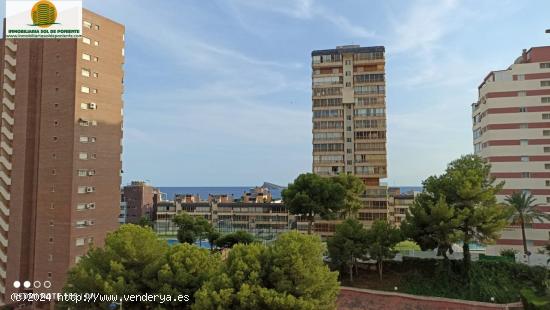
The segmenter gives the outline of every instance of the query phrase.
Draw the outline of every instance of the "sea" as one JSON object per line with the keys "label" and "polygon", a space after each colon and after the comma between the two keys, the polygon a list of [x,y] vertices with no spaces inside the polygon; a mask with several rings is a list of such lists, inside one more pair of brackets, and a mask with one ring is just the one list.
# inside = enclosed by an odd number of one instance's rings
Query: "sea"
{"label": "sea", "polygon": [[[243,193],[248,191],[255,186],[232,186],[228,187],[159,187],[160,191],[166,194],[165,198],[169,200],[173,200],[176,194],[198,194],[201,199],[207,199],[209,194],[224,194],[233,195],[234,198],[237,199],[241,197]],[[418,186],[399,186],[402,193],[405,193],[413,191],[422,191],[422,187]],[[281,199],[281,188],[270,188],[274,200]]]}

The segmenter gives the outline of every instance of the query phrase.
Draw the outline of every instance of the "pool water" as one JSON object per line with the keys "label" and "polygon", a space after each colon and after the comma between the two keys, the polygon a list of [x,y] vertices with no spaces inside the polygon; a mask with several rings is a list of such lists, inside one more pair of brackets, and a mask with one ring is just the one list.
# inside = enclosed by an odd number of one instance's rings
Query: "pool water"
{"label": "pool water", "polygon": [[[196,245],[202,248],[209,249],[210,249],[210,242],[209,244],[208,240],[202,240],[202,242],[198,241],[195,242],[195,246]],[[167,243],[171,246],[176,245],[180,243],[177,239],[166,239]]]}

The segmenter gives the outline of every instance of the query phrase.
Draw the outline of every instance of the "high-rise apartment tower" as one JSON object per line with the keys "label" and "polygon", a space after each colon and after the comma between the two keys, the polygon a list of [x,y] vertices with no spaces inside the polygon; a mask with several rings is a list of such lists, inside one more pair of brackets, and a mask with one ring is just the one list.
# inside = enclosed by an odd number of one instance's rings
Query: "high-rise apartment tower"
{"label": "high-rise apartment tower", "polygon": [[[472,104],[473,134],[474,152],[489,161],[491,165],[491,172],[498,182],[505,181],[504,188],[497,197],[499,202],[503,202],[506,196],[518,191],[525,191],[535,196],[538,209],[550,213],[550,46],[526,49],[511,66],[504,70],[489,72],[479,87],[478,101]],[[527,245],[531,251],[548,243],[550,230],[550,222],[529,224],[526,230]],[[518,226],[512,226],[504,230],[496,245],[489,248],[488,252],[497,254],[500,249],[514,247],[522,250],[522,234]]]}
{"label": "high-rise apartment tower", "polygon": [[[90,243],[101,247],[107,232],[117,229],[120,202],[124,43],[124,26],[87,10],[83,10],[83,37],[79,39],[0,39],[1,76],[0,169],[0,301],[8,303],[11,292],[24,290],[23,283],[29,280],[34,288],[36,280],[42,283],[34,292],[60,292],[66,279],[67,270],[88,250]],[[13,287],[14,280],[22,283],[20,288]],[[45,280],[52,284],[49,289],[44,287]]]}
{"label": "high-rise apartment tower", "polygon": [[[323,176],[334,176],[340,173],[352,174],[361,177],[368,189],[365,198],[365,208],[359,211],[358,219],[368,223],[377,219],[388,220],[387,187],[380,184],[380,179],[387,178],[386,126],[385,75],[385,48],[381,46],[371,47],[352,46],[340,46],[335,49],[312,51],[312,58],[313,154],[313,172]],[[315,221],[315,231],[321,234],[331,234],[334,230],[335,221]]]}

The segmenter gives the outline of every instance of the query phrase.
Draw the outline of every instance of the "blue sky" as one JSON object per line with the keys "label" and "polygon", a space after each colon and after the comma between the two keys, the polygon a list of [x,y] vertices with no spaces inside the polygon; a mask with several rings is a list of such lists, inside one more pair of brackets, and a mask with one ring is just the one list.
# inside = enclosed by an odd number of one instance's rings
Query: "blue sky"
{"label": "blue sky", "polygon": [[476,88],[488,71],[507,68],[525,47],[550,45],[550,35],[543,33],[550,25],[550,1],[475,0],[401,1],[242,0],[212,1],[84,0],[85,7],[126,25],[124,176],[123,183],[136,179],[149,180],[157,186],[220,186],[261,184],[264,180],[285,185],[300,173],[311,171],[311,82],[310,51],[348,44],[385,45],[387,54],[387,86],[389,177],[386,182],[391,185],[417,185],[428,176],[442,171],[450,160],[472,151],[470,104],[476,100]]}

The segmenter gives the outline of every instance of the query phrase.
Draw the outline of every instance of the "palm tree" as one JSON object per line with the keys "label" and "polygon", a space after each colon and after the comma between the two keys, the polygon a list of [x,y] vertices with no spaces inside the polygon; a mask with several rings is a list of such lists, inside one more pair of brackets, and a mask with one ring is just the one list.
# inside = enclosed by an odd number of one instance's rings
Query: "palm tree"
{"label": "palm tree", "polygon": [[523,242],[524,252],[526,255],[528,253],[526,237],[525,232],[525,224],[531,224],[537,221],[542,222],[545,220],[550,220],[550,215],[540,211],[536,209],[537,205],[534,204],[536,200],[531,193],[528,194],[524,191],[520,192],[515,192],[511,195],[506,197],[505,201],[512,207],[513,213],[510,218],[511,223],[514,225],[519,225],[521,226]]}

